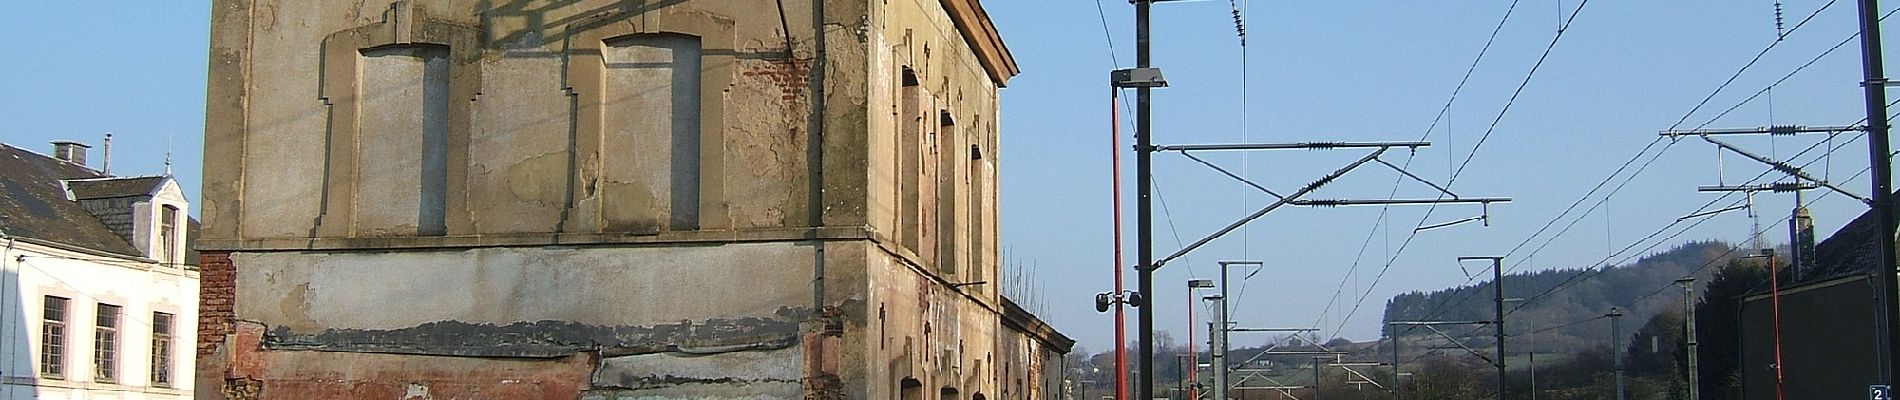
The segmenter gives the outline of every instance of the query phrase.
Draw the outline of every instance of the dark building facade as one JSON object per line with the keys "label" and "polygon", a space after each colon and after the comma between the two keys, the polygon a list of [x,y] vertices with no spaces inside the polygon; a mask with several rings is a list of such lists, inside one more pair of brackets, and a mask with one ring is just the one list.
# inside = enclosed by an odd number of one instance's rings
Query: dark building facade
{"label": "dark building facade", "polygon": [[[1782,388],[1787,399],[1867,399],[1870,384],[1885,381],[1878,371],[1883,320],[1881,312],[1880,284],[1874,266],[1879,262],[1874,240],[1879,236],[1871,212],[1863,214],[1817,245],[1811,268],[1782,268],[1779,313],[1780,368]],[[1739,351],[1742,357],[1738,376],[1745,399],[1775,399],[1777,384],[1775,296],[1766,282],[1743,299],[1739,327],[1699,327],[1703,329],[1740,329],[1741,349],[1701,349],[1705,353],[1712,351]]]}

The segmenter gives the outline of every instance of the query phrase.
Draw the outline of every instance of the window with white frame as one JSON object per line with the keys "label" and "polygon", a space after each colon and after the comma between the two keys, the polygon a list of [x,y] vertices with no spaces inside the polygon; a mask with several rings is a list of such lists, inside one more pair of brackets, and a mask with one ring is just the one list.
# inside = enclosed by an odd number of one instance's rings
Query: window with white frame
{"label": "window with white frame", "polygon": [[161,209],[159,220],[159,242],[158,249],[152,253],[166,267],[175,267],[180,263],[175,254],[180,235],[177,226],[179,210],[175,205],[164,205]]}
{"label": "window with white frame", "polygon": [[42,377],[53,379],[64,379],[64,373],[67,331],[66,327],[70,299],[53,296],[45,296],[43,304],[43,316],[41,342],[40,373]]}
{"label": "window with white frame", "polygon": [[121,306],[100,303],[97,307],[93,362],[95,382],[112,383],[117,381],[118,363],[118,349]]}
{"label": "window with white frame", "polygon": [[152,386],[159,387],[172,387],[173,383],[171,366],[172,362],[171,354],[173,346],[172,333],[174,315],[161,312],[154,312],[152,321],[151,378]]}

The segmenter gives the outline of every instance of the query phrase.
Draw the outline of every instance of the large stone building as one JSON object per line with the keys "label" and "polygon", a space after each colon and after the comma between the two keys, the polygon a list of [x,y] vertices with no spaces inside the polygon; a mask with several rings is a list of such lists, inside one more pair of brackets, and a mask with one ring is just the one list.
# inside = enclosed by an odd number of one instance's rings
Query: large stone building
{"label": "large stone building", "polygon": [[694,398],[1009,399],[1054,397],[1062,353],[1074,342],[999,295],[997,236],[998,91],[1018,70],[978,0],[603,1],[389,0],[355,1],[215,0],[213,9],[203,211],[204,287],[198,375],[201,398]]}
{"label": "large stone building", "polygon": [[51,157],[0,143],[0,400],[50,399],[57,400],[112,399],[116,400],[189,399],[193,396],[192,351],[199,277],[188,245],[192,225],[187,197],[170,175],[115,177],[87,166],[84,144],[61,140]]}

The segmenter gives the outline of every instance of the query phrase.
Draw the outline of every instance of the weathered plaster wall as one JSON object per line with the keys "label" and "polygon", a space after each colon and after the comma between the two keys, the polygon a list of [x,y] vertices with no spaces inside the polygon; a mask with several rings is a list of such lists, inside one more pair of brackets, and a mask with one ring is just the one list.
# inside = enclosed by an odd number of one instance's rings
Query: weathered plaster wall
{"label": "weathered plaster wall", "polygon": [[[873,15],[873,28],[867,32],[868,46],[875,50],[867,54],[869,127],[877,133],[867,140],[869,225],[935,271],[956,275],[955,281],[995,280],[997,264],[996,195],[998,85],[988,75],[949,16],[937,1],[919,0],[884,1]],[[918,164],[904,165],[906,157],[915,157]],[[995,285],[976,288],[994,294]]]}
{"label": "weathered plaster wall", "polygon": [[934,276],[882,248],[874,250],[870,270],[874,271],[866,307],[871,311],[863,346],[869,366],[866,372],[868,398],[896,398],[902,381],[909,379],[919,381],[933,398],[946,387],[968,396],[979,393],[995,397],[996,336],[1000,330],[998,313],[978,297],[982,292],[971,286],[956,288],[946,286]]}
{"label": "weathered plaster wall", "polygon": [[197,393],[197,398],[227,399],[289,398],[306,399],[458,399],[462,398],[525,399],[573,399],[590,387],[589,374],[597,360],[587,353],[548,359],[481,358],[342,352],[321,352],[253,351],[263,345],[265,327],[252,323],[239,323],[231,337],[227,358],[230,368],[218,382]]}
{"label": "weathered plaster wall", "polygon": [[[203,398],[308,397],[663,398],[893,398],[905,378],[926,380],[930,399],[949,391],[998,398],[1002,371],[1021,371],[998,348],[1003,325],[995,254],[996,80],[979,62],[941,2],[923,0],[786,1],[781,16],[775,4],[687,0],[542,2],[487,0],[369,1],[347,5],[276,0],[215,1],[206,154],[206,314],[200,378],[219,388]],[[443,118],[422,118],[420,133],[441,125],[441,172],[426,171],[436,145],[413,139],[379,140],[411,117],[374,104],[376,87],[428,86],[446,68],[447,88],[401,98],[399,109],[445,92],[448,100]],[[381,69],[363,57],[393,46],[446,47],[445,68],[429,62]],[[913,68],[915,119],[896,118],[905,67]],[[697,45],[615,46],[655,38],[693,38]],[[423,230],[438,202],[442,231]],[[896,165],[908,154],[920,168],[907,173]],[[922,199],[903,212],[905,187]]]}
{"label": "weathered plaster wall", "polygon": [[[470,237],[534,236],[540,243],[621,242],[626,234],[651,235],[685,231],[863,224],[865,114],[864,23],[868,3],[827,2],[823,32],[825,59],[820,59],[813,2],[786,2],[784,23],[774,7],[711,1],[622,2],[601,0],[560,3],[430,0],[359,2],[353,6],[276,0],[225,0],[216,5],[207,150],[208,179],[221,183],[208,190],[206,245],[213,249],[349,248],[387,242],[348,239],[404,237],[409,245],[468,243]],[[695,59],[642,65],[611,44],[641,35],[669,35],[698,41]],[[437,150],[419,134],[443,129],[444,182],[432,184],[425,156]],[[388,53],[392,47],[446,48],[447,55],[406,67]],[[431,219],[430,207],[443,207],[444,232],[417,231],[401,222]],[[644,82],[697,82],[696,88],[662,91],[638,87]],[[447,88],[434,90],[422,81],[447,75]],[[640,107],[655,96],[667,97],[668,108]],[[440,206],[417,201],[440,189]],[[446,104],[427,102],[428,95],[447,96]]]}
{"label": "weathered plaster wall", "polygon": [[[386,331],[415,328],[432,322],[451,321],[496,327],[550,320],[602,327],[667,325],[718,318],[793,318],[810,307],[811,247],[780,243],[682,247],[620,248],[485,248],[433,251],[375,252],[278,252],[233,254],[232,261],[238,266],[237,296],[247,300],[236,305],[238,317],[297,334],[314,334],[330,330]],[[392,304],[402,304],[403,313],[377,312]],[[784,335],[795,333],[796,321],[782,326]],[[399,270],[407,279],[388,275]]]}
{"label": "weathered plaster wall", "polygon": [[656,396],[672,398],[689,393],[706,398],[784,398],[808,390],[811,378],[829,376],[841,391],[856,367],[846,367],[846,331],[862,329],[846,321],[861,305],[866,241],[827,242],[822,263],[835,270],[825,275],[827,303],[840,305],[813,313],[811,285],[819,255],[812,244],[799,242],[627,248],[504,248],[387,252],[260,252],[231,254],[229,264],[206,263],[215,287],[223,280],[215,276],[229,269],[233,323],[199,349],[206,360],[199,378],[221,382],[219,393],[203,398],[283,398],[347,392],[346,398],[373,397],[411,384],[429,387],[430,393],[524,393],[522,398],[574,398],[584,390],[587,396]]}

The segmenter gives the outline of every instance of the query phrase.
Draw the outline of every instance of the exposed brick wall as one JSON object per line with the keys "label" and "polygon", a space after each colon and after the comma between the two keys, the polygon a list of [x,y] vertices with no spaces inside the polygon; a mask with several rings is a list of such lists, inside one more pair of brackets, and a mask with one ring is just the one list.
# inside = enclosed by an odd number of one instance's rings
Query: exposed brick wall
{"label": "exposed brick wall", "polygon": [[748,77],[763,77],[772,81],[780,90],[781,99],[788,101],[797,99],[808,88],[811,69],[810,60],[771,60],[763,62],[746,63],[741,74]]}
{"label": "exposed brick wall", "polygon": [[216,348],[224,343],[226,335],[233,333],[233,327],[235,292],[235,271],[229,257],[229,252],[201,252],[199,261],[200,275],[199,311],[197,353],[199,359],[203,360],[212,355]]}

